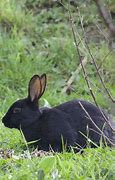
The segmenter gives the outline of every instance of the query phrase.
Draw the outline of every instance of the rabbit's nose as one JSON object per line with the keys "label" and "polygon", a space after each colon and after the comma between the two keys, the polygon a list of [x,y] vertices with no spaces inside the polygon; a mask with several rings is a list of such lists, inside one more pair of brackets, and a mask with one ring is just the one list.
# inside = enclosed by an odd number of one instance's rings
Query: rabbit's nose
{"label": "rabbit's nose", "polygon": [[6,117],[4,116],[2,119],[2,123],[5,125],[3,126],[10,127],[10,124]]}
{"label": "rabbit's nose", "polygon": [[2,119],[2,123],[4,123],[5,119],[5,115]]}
{"label": "rabbit's nose", "polygon": [[6,126],[7,126],[7,119],[5,115],[2,119],[2,123]]}
{"label": "rabbit's nose", "polygon": [[5,115],[2,119],[2,122],[5,126],[6,120]]}

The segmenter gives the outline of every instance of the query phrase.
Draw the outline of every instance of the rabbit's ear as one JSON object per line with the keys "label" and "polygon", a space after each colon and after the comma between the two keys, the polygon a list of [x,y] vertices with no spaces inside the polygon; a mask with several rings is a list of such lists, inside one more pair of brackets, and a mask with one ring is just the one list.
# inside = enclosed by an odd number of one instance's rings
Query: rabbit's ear
{"label": "rabbit's ear", "polygon": [[40,78],[41,86],[41,92],[40,96],[42,96],[45,90],[47,81],[46,74],[42,74]]}
{"label": "rabbit's ear", "polygon": [[37,102],[41,95],[42,88],[40,78],[38,75],[35,75],[30,79],[28,91],[28,96],[32,103],[33,101]]}

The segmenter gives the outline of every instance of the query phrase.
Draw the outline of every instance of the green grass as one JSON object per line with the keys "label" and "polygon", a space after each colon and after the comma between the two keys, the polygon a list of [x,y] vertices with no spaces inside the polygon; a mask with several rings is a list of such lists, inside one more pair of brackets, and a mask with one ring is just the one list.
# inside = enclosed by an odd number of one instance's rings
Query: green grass
{"label": "green grass", "polygon": [[[62,90],[70,76],[72,75],[79,65],[79,59],[75,47],[72,35],[71,28],[69,21],[69,16],[67,10],[53,1],[48,1],[38,0],[32,1],[34,0],[1,0],[0,3],[0,82],[0,119],[2,117],[9,107],[15,100],[27,96],[27,88],[29,80],[33,74],[38,74],[47,73],[48,81],[46,92],[39,102],[43,107],[45,98],[51,106],[76,98],[88,100],[93,102],[83,76],[82,70],[77,74],[72,85],[73,91],[69,96],[66,93],[62,94]],[[0,179],[6,180],[7,179],[21,179],[25,180],[32,179],[56,179],[95,180],[110,180],[114,179],[114,164],[113,159],[115,155],[115,150],[110,151],[108,147],[104,149],[100,147],[96,149],[87,148],[83,154],[66,153],[54,154],[50,156],[31,158],[27,155],[27,158],[21,156],[26,152],[25,142],[18,131],[14,129],[7,129],[0,121],[0,148],[5,151],[9,149],[14,150],[14,156],[12,157],[0,158]],[[87,9],[85,1],[79,1],[78,4],[85,23],[85,29],[88,33],[89,45],[98,65],[100,65],[105,55],[109,53],[108,45],[106,40],[96,28],[95,24],[99,23],[103,28],[105,32],[107,30],[98,15],[96,7],[93,3],[87,3]],[[111,113],[112,113],[111,108],[112,105],[100,82],[94,67],[90,61],[90,57],[85,47],[81,44],[82,55],[87,57],[88,61],[86,67],[90,80],[93,83],[92,88],[95,94],[98,104]],[[115,86],[114,82],[115,78],[114,73],[114,52],[111,52],[107,58],[105,58],[100,71],[106,85],[112,94],[115,95]],[[73,16],[75,21],[76,29],[82,37],[82,33],[77,12],[75,7],[71,6]],[[66,7],[68,2],[63,1]],[[47,10],[45,7],[49,5]]]}
{"label": "green grass", "polygon": [[50,156],[39,158],[27,159],[21,158],[17,160],[15,159],[4,159],[0,161],[0,165],[1,169],[0,168],[1,179],[30,179],[60,179],[76,179],[80,180],[89,179],[94,179],[104,180],[109,179],[113,180],[114,178],[114,166],[112,162],[112,158],[114,158],[115,154],[113,151],[111,153],[109,149],[103,149],[99,148],[98,150],[96,149],[87,149],[83,155],[71,153],[57,154]]}

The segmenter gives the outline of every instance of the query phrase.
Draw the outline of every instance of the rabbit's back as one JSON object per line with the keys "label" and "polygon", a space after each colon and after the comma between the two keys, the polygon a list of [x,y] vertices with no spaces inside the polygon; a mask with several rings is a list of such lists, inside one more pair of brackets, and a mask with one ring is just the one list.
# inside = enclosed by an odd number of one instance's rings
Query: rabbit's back
{"label": "rabbit's back", "polygon": [[101,116],[102,114],[98,107],[97,107],[93,104],[87,101],[76,99],[78,100],[72,100],[64,103],[55,107],[55,108],[60,109],[60,110],[70,114],[75,112],[77,116],[78,115],[81,115],[86,114],[84,110],[82,108],[80,104],[81,103],[87,112],[92,116],[98,115]]}
{"label": "rabbit's back", "polygon": [[[113,139],[112,131],[107,122],[106,124],[105,118],[106,118],[108,122],[110,120],[105,112],[94,105],[93,104],[86,101],[80,100],[74,100],[62,104],[58,106],[55,107],[58,109],[66,113],[70,118],[67,119],[67,121],[70,121],[71,126],[78,134],[79,144],[83,145],[85,141],[86,137],[85,136],[89,135],[89,137],[94,143],[99,144],[100,139],[102,135],[103,134],[99,131],[101,130],[109,139]],[[81,103],[84,108],[84,109],[80,106]],[[88,115],[86,113],[87,111]],[[90,118],[88,116],[89,114]],[[85,112],[84,110],[85,108]],[[105,117],[104,119],[104,115]]]}

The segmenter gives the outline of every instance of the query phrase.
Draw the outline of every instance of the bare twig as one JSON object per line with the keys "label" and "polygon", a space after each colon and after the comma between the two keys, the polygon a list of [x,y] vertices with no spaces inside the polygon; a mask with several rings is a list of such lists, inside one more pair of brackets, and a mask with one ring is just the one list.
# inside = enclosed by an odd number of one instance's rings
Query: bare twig
{"label": "bare twig", "polygon": [[104,3],[103,0],[94,0],[101,16],[103,19],[107,28],[108,28],[109,32],[109,45],[112,50],[115,50],[115,44],[114,46],[115,36],[115,26],[112,21],[111,15],[108,9]]}
{"label": "bare twig", "polygon": [[[102,134],[95,130],[91,128],[88,129],[90,130],[98,134],[98,135],[102,135]],[[112,140],[113,142],[113,139],[109,138],[111,142]]]}
{"label": "bare twig", "polygon": [[95,24],[95,25],[101,34],[102,35],[103,35],[105,39],[109,42],[109,40],[107,35],[108,34],[103,31],[98,23]]}
{"label": "bare twig", "polygon": [[[72,31],[73,35],[74,41],[76,48],[79,59],[83,72],[85,80],[89,89],[91,95],[97,107],[98,106],[100,110],[100,113],[101,111],[103,117],[113,131],[114,131],[114,130],[111,125],[107,118],[105,116],[103,112],[98,105],[96,101],[96,99],[92,89],[90,85],[90,81],[89,81],[87,73],[85,67],[84,69],[84,65],[83,63],[84,57],[81,56],[79,48],[79,43],[77,43],[76,33],[75,32],[73,19],[71,15],[71,12],[69,8],[65,8],[68,10],[69,14],[69,16],[71,24]],[[101,76],[99,72],[99,70],[96,63],[94,58],[87,43],[87,38],[86,40],[85,32],[84,30],[82,20],[81,22],[82,28],[86,42],[86,45],[88,46],[86,46],[89,53],[93,61],[93,65],[94,64],[97,71],[99,73],[99,77],[101,77]],[[103,83],[105,88],[106,88],[104,83],[102,79],[101,79]],[[81,21],[81,18],[80,19]]]}
{"label": "bare twig", "polygon": [[[80,63],[76,70],[72,75],[67,82],[65,87],[62,89],[62,93],[67,92],[68,88],[69,90],[74,80],[81,70],[82,68],[81,64]],[[87,61],[87,60],[85,57],[82,62],[84,66],[86,65]]]}
{"label": "bare twig", "polygon": [[88,44],[87,39],[83,25],[83,23],[80,12],[78,9],[79,15],[79,16],[81,24],[82,29],[85,39],[85,43],[90,56],[92,61],[94,65],[100,80],[106,92],[113,103],[115,103],[115,100],[110,93],[105,84],[102,78],[98,68],[97,64],[93,55],[90,49]]}
{"label": "bare twig", "polygon": [[105,5],[102,0],[94,0],[102,17],[111,34],[113,36],[115,36],[115,26],[113,25],[111,16],[109,11]]}
{"label": "bare twig", "polygon": [[115,144],[103,133],[104,132],[100,130],[100,129],[95,123],[89,114],[84,107],[80,101],[79,102],[79,103],[81,107],[84,111],[89,119],[92,123],[103,136],[105,138],[109,141],[108,142],[114,146]]}
{"label": "bare twig", "polygon": [[99,109],[104,119],[108,125],[109,125],[113,132],[115,131],[115,128],[114,130],[109,120],[109,118],[107,118],[100,107],[99,108]]}
{"label": "bare twig", "polygon": [[98,67],[98,71],[99,71],[101,67],[103,64],[103,63],[107,57],[111,54],[111,49],[104,57],[101,62],[99,66]]}
{"label": "bare twig", "polygon": [[96,105],[98,106],[97,102],[96,101],[95,96],[93,92],[89,82],[88,79],[87,73],[85,69],[83,63],[83,59],[85,59],[81,56],[80,51],[78,46],[75,32],[74,27],[73,20],[71,14],[70,9],[68,9],[70,19],[72,31],[74,40],[76,47],[77,52],[79,59],[79,60],[81,64],[82,69],[84,74],[84,77],[86,81],[88,87],[92,97]]}
{"label": "bare twig", "polygon": [[[112,97],[110,93],[106,87],[104,82],[101,76],[97,65],[94,57],[90,49],[88,44],[87,39],[83,25],[83,23],[80,13],[80,12],[78,9],[81,24],[82,29],[85,39],[85,43],[90,56],[92,61],[94,65],[100,80],[107,93],[110,98],[111,98],[112,102],[115,102],[115,101]],[[108,124],[112,130],[113,132],[114,130],[111,125],[107,118],[105,116],[103,112],[99,106],[98,104],[98,108],[99,108],[102,115],[105,120]]]}

